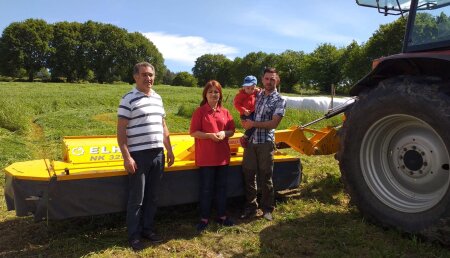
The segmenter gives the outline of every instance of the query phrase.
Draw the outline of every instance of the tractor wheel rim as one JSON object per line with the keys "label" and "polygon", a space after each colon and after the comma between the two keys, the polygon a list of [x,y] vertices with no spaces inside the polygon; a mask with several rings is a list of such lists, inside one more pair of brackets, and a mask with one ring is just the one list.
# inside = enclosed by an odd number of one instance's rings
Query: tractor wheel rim
{"label": "tractor wheel rim", "polygon": [[389,116],[379,120],[371,126],[363,138],[360,154],[362,173],[369,188],[378,199],[386,205],[400,212],[415,213],[425,211],[435,206],[444,196],[447,192],[450,184],[450,174],[448,170],[449,154],[444,142],[437,132],[425,122],[413,116],[399,114]]}

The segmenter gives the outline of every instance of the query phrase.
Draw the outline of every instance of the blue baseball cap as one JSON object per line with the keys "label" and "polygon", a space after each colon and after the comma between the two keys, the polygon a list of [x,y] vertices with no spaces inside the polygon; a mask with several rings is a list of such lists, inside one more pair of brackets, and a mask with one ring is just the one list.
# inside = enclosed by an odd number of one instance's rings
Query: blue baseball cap
{"label": "blue baseball cap", "polygon": [[243,87],[247,86],[250,86],[257,85],[257,78],[255,76],[251,75],[247,76],[246,76],[242,85]]}

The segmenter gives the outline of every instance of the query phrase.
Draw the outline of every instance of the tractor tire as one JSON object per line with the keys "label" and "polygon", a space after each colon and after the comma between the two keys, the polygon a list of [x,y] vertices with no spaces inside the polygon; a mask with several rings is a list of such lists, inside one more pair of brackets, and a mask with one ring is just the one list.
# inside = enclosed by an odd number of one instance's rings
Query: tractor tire
{"label": "tractor tire", "polygon": [[396,228],[409,233],[420,233],[438,225],[448,224],[450,216],[450,173],[449,169],[450,151],[450,100],[449,87],[436,78],[403,76],[381,81],[378,86],[361,94],[352,108],[346,112],[346,119],[340,133],[341,149],[337,154],[343,182],[352,204],[356,205],[364,217],[370,221],[385,227]]}

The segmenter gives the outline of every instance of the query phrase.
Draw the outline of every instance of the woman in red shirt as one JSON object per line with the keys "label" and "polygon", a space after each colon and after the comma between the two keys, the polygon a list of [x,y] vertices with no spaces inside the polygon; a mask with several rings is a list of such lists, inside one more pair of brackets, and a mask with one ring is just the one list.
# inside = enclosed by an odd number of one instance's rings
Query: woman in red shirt
{"label": "woman in red shirt", "polygon": [[230,160],[230,148],[227,140],[235,133],[235,125],[232,117],[229,111],[222,106],[222,87],[218,81],[212,80],[205,85],[202,95],[203,99],[200,105],[194,112],[192,116],[190,128],[190,135],[195,138],[195,164],[199,167],[200,181],[200,215],[201,219],[197,227],[197,231],[201,232],[208,226],[211,209],[211,205],[214,193],[215,197],[218,217],[217,222],[222,225],[227,226],[231,226],[235,223],[227,217],[225,213],[227,195],[227,171]]}

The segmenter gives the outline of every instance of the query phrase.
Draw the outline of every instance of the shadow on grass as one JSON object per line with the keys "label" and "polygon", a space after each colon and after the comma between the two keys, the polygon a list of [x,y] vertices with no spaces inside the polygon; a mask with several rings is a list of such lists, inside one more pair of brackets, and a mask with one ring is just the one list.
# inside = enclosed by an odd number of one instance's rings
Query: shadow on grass
{"label": "shadow on grass", "polygon": [[87,217],[54,221],[44,222],[46,221],[35,222],[33,217],[16,218],[0,223],[0,233],[2,236],[0,242],[0,256],[13,257],[31,257],[38,256],[51,257],[60,255],[63,256],[80,256],[106,249],[114,246],[119,247],[126,247],[126,240],[125,227],[123,222],[125,217],[120,214],[107,214],[109,215]]}
{"label": "shadow on grass", "polygon": [[342,193],[344,187],[340,180],[340,176],[327,173],[324,177],[319,180],[315,180],[312,182],[302,182],[299,188],[285,191],[281,191],[276,194],[276,202],[284,202],[290,199],[294,199],[315,200],[325,204],[338,205],[341,203],[336,196]]}
{"label": "shadow on grass", "polygon": [[[102,251],[114,249],[128,249],[128,245],[125,220],[126,216],[124,213],[102,215],[69,219],[58,221],[49,221],[48,226],[46,221],[35,222],[33,217],[16,218],[0,222],[0,257],[33,257],[37,256],[50,257],[58,257],[65,256],[78,257],[93,253],[102,253]],[[166,242],[173,239],[190,239],[196,236],[195,226],[197,209],[195,205],[181,205],[170,207],[160,207],[157,215],[156,222],[157,230]]]}
{"label": "shadow on grass", "polygon": [[[59,221],[50,221],[48,227],[46,222],[34,222],[32,217],[10,219],[0,223],[0,256],[16,257],[45,256],[72,256],[76,257],[107,252],[113,252],[117,249],[122,250],[128,248],[125,220],[125,213],[118,213],[98,216],[70,219]],[[322,237],[322,234],[329,234],[323,228],[321,232],[313,225],[334,225],[326,221],[335,221],[339,225],[349,220],[348,215],[337,214],[319,214],[302,219],[283,222],[270,228],[274,231],[274,237],[279,235],[280,239],[272,239],[271,232],[261,231],[262,254],[273,250],[271,242],[287,245],[287,250],[294,249],[298,246],[297,237],[302,241],[306,241],[301,234]],[[198,221],[198,204],[188,204],[169,207],[161,207],[158,211],[156,221],[157,229],[166,241],[175,240],[188,240],[198,236],[194,226]],[[337,204],[337,202],[332,196],[342,191],[342,186],[339,181],[339,177],[328,175],[306,184],[302,183],[301,188],[282,193],[277,195],[277,202],[283,202],[293,198],[298,199],[313,199],[325,203]],[[228,207],[229,214],[239,224],[248,222],[237,219],[242,211],[245,198],[241,197],[229,198]],[[334,230],[348,230],[356,222],[352,221]],[[305,248],[304,255],[315,254],[311,249]],[[360,216],[353,216],[353,220],[361,220]],[[285,255],[295,257],[299,254],[287,253],[293,255]],[[309,229],[310,233],[303,227],[314,227]],[[312,242],[317,248],[318,243]],[[217,229],[214,225],[211,230]]]}
{"label": "shadow on grass", "polygon": [[294,256],[298,257],[321,256],[340,257],[344,256],[363,257],[367,256],[367,254],[352,252],[353,247],[363,247],[365,243],[365,228],[358,214],[326,213],[319,212],[300,218],[283,221],[272,226],[267,227],[260,232],[260,254],[264,255],[285,256],[289,257]]}
{"label": "shadow on grass", "polygon": [[355,211],[348,213],[327,212],[329,213],[318,212],[301,218],[297,218],[280,222],[272,226],[267,227],[260,232],[260,256],[291,257],[315,257],[319,256],[334,257],[449,257],[450,251],[442,246],[435,243],[424,242],[417,238],[411,235],[405,235],[395,230],[386,230],[366,222],[362,220],[358,212]]}

